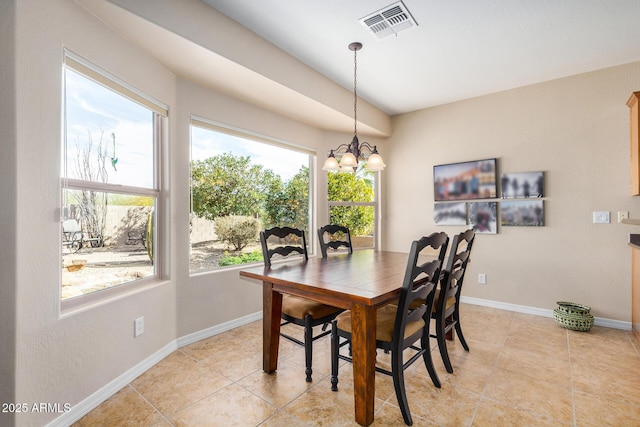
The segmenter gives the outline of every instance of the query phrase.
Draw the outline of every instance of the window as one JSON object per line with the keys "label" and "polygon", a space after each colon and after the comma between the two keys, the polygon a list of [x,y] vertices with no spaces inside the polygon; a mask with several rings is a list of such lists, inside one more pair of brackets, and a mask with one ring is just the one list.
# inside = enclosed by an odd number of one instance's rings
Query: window
{"label": "window", "polygon": [[259,230],[276,226],[289,226],[305,230],[309,249],[313,248],[313,237],[310,231],[311,196],[311,163],[313,152],[283,142],[217,125],[204,119],[193,118],[191,129],[191,169],[190,268],[192,272],[222,268],[234,265],[263,261],[259,239]]}
{"label": "window", "polygon": [[62,142],[61,177],[62,197],[61,227],[62,271],[62,299],[66,300],[156,275],[157,264],[154,260],[157,249],[156,229],[160,182],[159,160],[163,123],[166,118],[166,109],[101,70],[69,52],[65,52],[64,81],[64,134]]}
{"label": "window", "polygon": [[376,234],[378,221],[377,190],[376,191],[377,173],[365,170],[362,161],[355,173],[349,172],[328,172],[328,202],[330,223],[345,226],[349,228],[354,249],[376,248]]}

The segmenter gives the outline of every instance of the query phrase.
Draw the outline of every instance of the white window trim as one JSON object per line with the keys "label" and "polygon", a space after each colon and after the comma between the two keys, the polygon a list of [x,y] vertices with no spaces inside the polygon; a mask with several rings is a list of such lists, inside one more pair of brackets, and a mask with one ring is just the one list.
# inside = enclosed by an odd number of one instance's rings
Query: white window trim
{"label": "white window trim", "polygon": [[[152,276],[71,298],[62,300],[61,279],[59,283],[60,318],[62,318],[139,292],[146,289],[169,283],[169,266],[165,254],[169,253],[168,233],[163,232],[169,223],[167,204],[164,196],[166,192],[164,183],[167,178],[167,163],[163,154],[168,148],[168,106],[147,95],[103,69],[64,48],[64,67],[84,76],[149,109],[154,113],[153,123],[154,127],[154,167],[153,188],[130,186],[97,182],[88,182],[83,180],[61,177],[60,194],[66,189],[75,190],[91,190],[110,193],[138,195],[155,197],[156,202],[154,209],[155,227],[154,272]],[[66,120],[63,116],[63,141],[66,136]],[[63,83],[63,97],[66,96],[66,88]],[[63,106],[63,115],[67,109]],[[66,151],[66,142],[63,149]],[[62,213],[62,207],[58,210]]]}

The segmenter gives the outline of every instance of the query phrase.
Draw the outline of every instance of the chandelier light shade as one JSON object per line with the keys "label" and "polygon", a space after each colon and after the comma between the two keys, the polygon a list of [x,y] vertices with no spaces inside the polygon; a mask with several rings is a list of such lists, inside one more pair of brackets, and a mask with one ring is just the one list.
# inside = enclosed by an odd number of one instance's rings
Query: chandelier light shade
{"label": "chandelier light shade", "polygon": [[367,161],[366,169],[373,171],[380,171],[384,169],[386,165],[383,161],[382,157],[376,152],[374,152],[374,153],[370,155]]}
{"label": "chandelier light shade", "polygon": [[[386,166],[375,145],[373,146],[366,142],[359,143],[357,132],[357,51],[362,48],[362,44],[358,42],[352,42],[348,47],[354,54],[354,135],[352,141],[348,144],[341,144],[336,148],[331,150],[329,155],[324,164],[323,170],[330,171],[355,171],[360,161],[366,161],[365,170],[372,171],[382,171]],[[336,155],[340,155],[339,161]]]}

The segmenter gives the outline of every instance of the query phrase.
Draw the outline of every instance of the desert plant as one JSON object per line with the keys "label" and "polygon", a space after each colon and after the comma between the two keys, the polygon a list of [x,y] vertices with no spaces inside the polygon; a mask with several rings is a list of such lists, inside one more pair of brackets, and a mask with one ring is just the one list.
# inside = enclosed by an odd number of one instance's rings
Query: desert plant
{"label": "desert plant", "polygon": [[[106,224],[108,198],[107,193],[90,190],[70,192],[79,208],[79,218],[83,229],[90,237],[99,239],[95,246],[103,246],[104,235]],[[87,143],[83,145],[77,140],[76,147],[77,153],[75,161],[75,172],[78,178],[84,181],[92,181],[106,183],[108,182],[108,174],[105,166],[107,155],[106,143],[103,139],[104,131],[101,131],[99,141],[95,145],[92,135],[88,132]]]}
{"label": "desert plant", "polygon": [[261,224],[259,220],[253,217],[229,215],[230,216],[219,217],[214,220],[214,227],[218,239],[229,246],[233,246],[234,250],[238,251],[243,249],[250,242],[256,240]]}

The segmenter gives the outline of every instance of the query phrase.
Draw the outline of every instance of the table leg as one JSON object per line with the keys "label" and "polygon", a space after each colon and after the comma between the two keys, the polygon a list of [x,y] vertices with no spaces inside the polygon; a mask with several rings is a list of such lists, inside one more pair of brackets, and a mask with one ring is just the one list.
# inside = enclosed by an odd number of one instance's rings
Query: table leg
{"label": "table leg", "polygon": [[375,385],[376,339],[376,308],[363,305],[353,305],[351,309],[352,323],[352,341],[354,388],[355,412],[356,422],[364,426],[368,426],[373,423],[374,415]]}
{"label": "table leg", "polygon": [[282,307],[282,294],[273,290],[273,284],[268,282],[263,282],[263,370],[267,373],[274,373],[277,369],[277,364],[279,344],[280,330]]}

